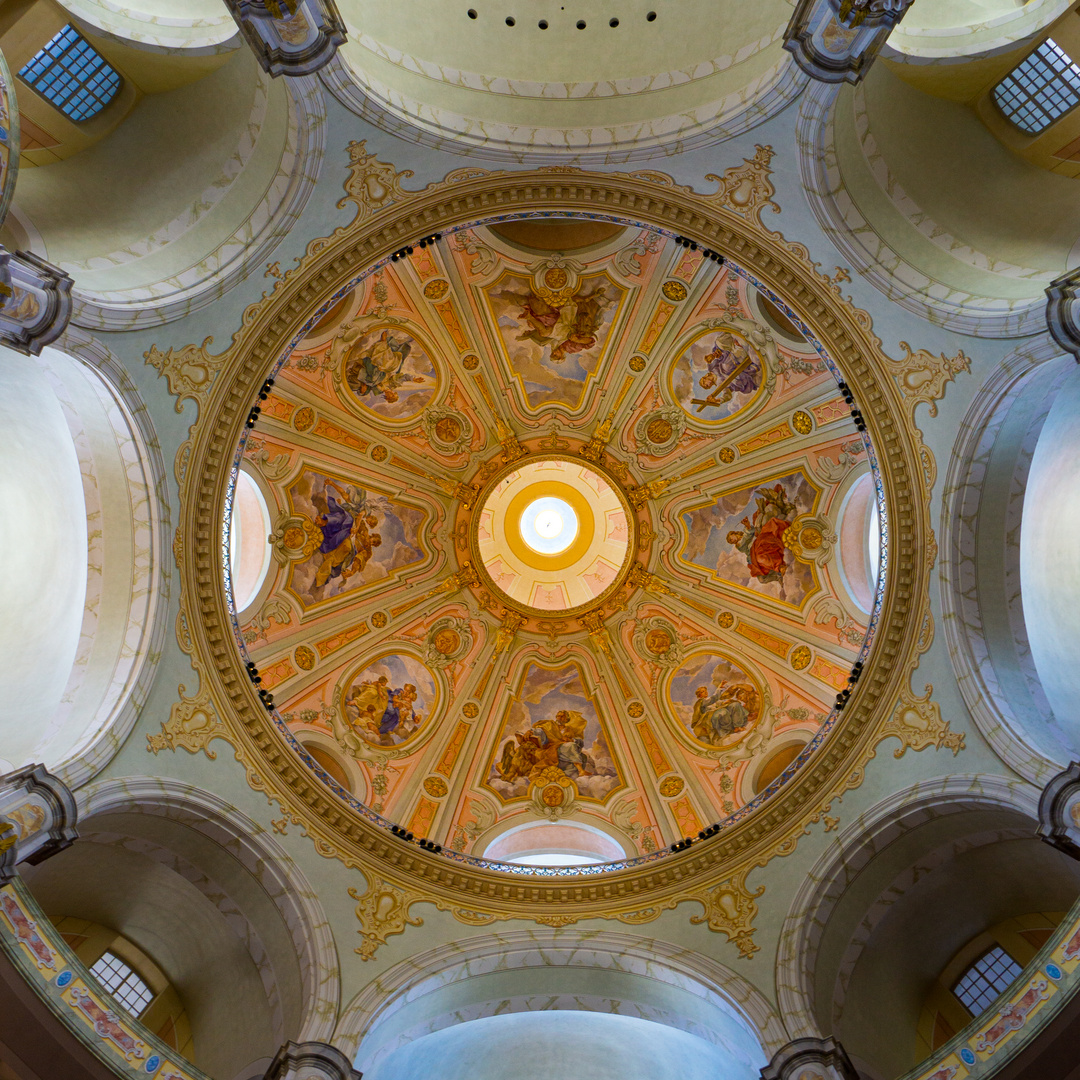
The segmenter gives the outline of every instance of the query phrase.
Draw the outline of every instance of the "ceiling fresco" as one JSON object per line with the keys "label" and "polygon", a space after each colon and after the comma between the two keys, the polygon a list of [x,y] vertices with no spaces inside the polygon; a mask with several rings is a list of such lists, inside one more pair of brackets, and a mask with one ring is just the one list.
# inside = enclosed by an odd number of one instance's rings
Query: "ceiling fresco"
{"label": "ceiling fresco", "polygon": [[798,330],[798,317],[761,293],[734,268],[650,229],[606,223],[526,220],[461,230],[403,255],[330,302],[279,371],[243,448],[242,466],[260,486],[272,520],[270,575],[237,622],[247,654],[307,766],[382,817],[456,852],[477,855],[507,828],[547,820],[590,824],[616,840],[630,857],[655,853],[752,803],[797,768],[861,654],[870,618],[848,578],[868,561],[865,524],[844,519],[854,490],[871,479],[867,448],[828,366]]}

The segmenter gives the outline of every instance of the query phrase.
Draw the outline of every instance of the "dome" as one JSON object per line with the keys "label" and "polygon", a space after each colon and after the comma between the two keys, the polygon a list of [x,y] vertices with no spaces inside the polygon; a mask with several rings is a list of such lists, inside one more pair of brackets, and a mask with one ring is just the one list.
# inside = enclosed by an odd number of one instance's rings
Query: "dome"
{"label": "dome", "polygon": [[[256,666],[273,724],[305,768],[362,816],[439,844],[446,854],[494,865],[482,854],[496,837],[530,824],[567,820],[607,835],[633,859],[657,858],[675,841],[752,812],[788,781],[828,738],[853,667],[868,656],[881,589],[866,522],[886,519],[868,436],[858,429],[838,383],[840,373],[798,313],[744,269],[652,227],[548,214],[465,226],[367,271],[312,310],[268,386],[256,429],[241,442],[238,469],[264,464],[275,566],[263,607],[282,613],[266,626],[253,609],[238,620],[243,663]],[[627,862],[579,858],[570,844],[564,871],[515,865],[515,873],[595,873]],[[342,786],[346,763],[363,781]]]}

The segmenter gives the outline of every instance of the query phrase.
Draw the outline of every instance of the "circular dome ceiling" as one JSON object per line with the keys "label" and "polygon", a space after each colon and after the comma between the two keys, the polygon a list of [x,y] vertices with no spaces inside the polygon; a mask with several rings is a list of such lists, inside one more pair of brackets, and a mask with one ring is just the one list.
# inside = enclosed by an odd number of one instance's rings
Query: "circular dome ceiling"
{"label": "circular dome ceiling", "polygon": [[[473,860],[505,833],[524,824],[570,820],[612,838],[632,858],[657,858],[672,842],[750,813],[803,766],[832,731],[835,700],[869,647],[882,589],[875,560],[886,551],[881,488],[868,438],[857,430],[834,369],[797,312],[739,268],[647,226],[546,215],[465,227],[375,267],[314,311],[265,391],[256,428],[244,436],[236,460],[265,496],[272,520],[270,573],[236,631],[245,662],[256,666],[278,730],[306,768],[367,819],[430,839],[451,859]],[[596,867],[514,867],[519,873],[599,872],[623,862]]]}

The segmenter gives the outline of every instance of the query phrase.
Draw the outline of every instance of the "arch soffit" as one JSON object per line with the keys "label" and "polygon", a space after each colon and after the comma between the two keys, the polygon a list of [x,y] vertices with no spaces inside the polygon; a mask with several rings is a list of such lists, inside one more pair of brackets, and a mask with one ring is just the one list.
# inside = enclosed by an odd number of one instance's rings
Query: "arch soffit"
{"label": "arch soffit", "polygon": [[[179,254],[182,264],[167,268],[157,280],[114,290],[82,289],[75,271],[73,324],[92,330],[122,331],[162,325],[209,306],[250,273],[251,268],[264,262],[299,218],[318,181],[326,144],[326,101],[316,76],[305,76],[283,80],[288,109],[285,144],[274,175],[268,181],[257,204],[233,232],[218,239],[214,247],[193,262],[190,255]],[[147,241],[148,249],[141,254],[160,257],[168,252],[170,243],[180,242],[192,224],[186,217],[167,224]],[[118,252],[118,263],[132,259],[130,252]],[[216,191],[211,202],[216,202],[223,192]],[[244,139],[251,135],[245,127]]]}
{"label": "arch soffit", "polygon": [[[911,672],[932,639],[927,586],[936,548],[928,518],[929,494],[937,470],[912,418],[915,405],[930,398],[921,390],[897,385],[902,366],[884,355],[867,314],[841,300],[838,287],[817,271],[804,247],[764,228],[759,215],[772,204],[768,146],[728,174],[750,175],[751,199],[733,203],[725,175],[715,196],[702,196],[660,174],[590,174],[573,168],[503,173],[461,170],[417,193],[402,189],[401,174],[354,142],[345,199],[358,207],[355,219],[331,237],[310,242],[306,256],[266,298],[249,308],[229,350],[218,357],[195,345],[146,354],[181,400],[191,398],[200,404],[200,421],[177,458],[183,507],[181,645],[205,676],[201,696],[180,701],[170,722],[181,732],[184,721],[201,714],[196,748],[217,735],[232,740],[251,771],[290,792],[286,799],[306,816],[321,847],[369,874],[386,873],[458,896],[447,905],[466,921],[480,889],[506,914],[555,903],[606,914],[621,905],[638,910],[646,890],[653,905],[646,919],[696,894],[677,895],[691,881],[707,911],[709,875],[742,881],[750,866],[788,849],[821,804],[823,784],[839,788],[861,782],[861,768],[876,742],[892,733],[907,745],[941,745],[948,731],[929,695],[915,700],[907,684]],[[217,538],[233,451],[258,387],[304,321],[305,313],[414,237],[500,215],[548,210],[552,207],[657,226],[720,250],[738,252],[739,261],[797,306],[854,388],[883,466],[887,502],[897,519],[890,533],[890,570],[875,652],[825,752],[800,777],[754,815],[756,839],[736,844],[740,826],[650,868],[553,887],[541,878],[529,883],[535,898],[523,902],[514,879],[454,864],[404,845],[388,844],[377,825],[332,813],[333,795],[308,779],[267,721],[231,643],[232,630],[219,580]],[[935,397],[955,372],[940,370]],[[924,726],[921,736],[904,719],[914,714]],[[723,929],[723,919],[708,917],[713,929]],[[194,368],[210,374],[194,381]],[[197,602],[203,614],[188,617]]]}
{"label": "arch soffit", "polygon": [[538,928],[527,931],[502,932],[442,946],[414,956],[389,969],[362,990],[343,1010],[334,1035],[334,1044],[352,1057],[363,1050],[368,1039],[403,1005],[452,983],[460,987],[461,981],[487,972],[525,970],[541,967],[574,967],[600,969],[640,976],[682,988],[734,1015],[756,1036],[769,1057],[789,1039],[780,1017],[767,998],[750,982],[700,952],[684,950],[660,940],[604,931]]}
{"label": "arch soffit", "polygon": [[[152,684],[165,637],[171,577],[164,553],[165,537],[172,532],[164,465],[157,436],[142,397],[119,359],[101,342],[72,325],[52,347],[91,369],[96,383],[109,397],[125,430],[116,430],[117,443],[128,445],[132,457],[123,463],[132,500],[132,526],[135,531],[130,599],[122,647],[115,659],[109,685],[86,732],[64,760],[49,768],[74,790],[87,782],[113,759],[134,726]],[[79,655],[92,646],[97,623],[97,605],[87,606]],[[85,674],[84,667],[77,662],[73,677]],[[66,699],[75,688],[69,683]]]}
{"label": "arch soffit", "polygon": [[290,856],[261,826],[213,793],[178,781],[150,776],[130,776],[88,784],[77,792],[80,823],[84,829],[96,817],[111,814],[136,813],[167,818],[192,828],[228,852],[260,885],[279,913],[295,946],[303,987],[303,1009],[300,1030],[294,1041],[329,1041],[340,1000],[340,969],[332,931],[314,888]]}
{"label": "arch soffit", "polygon": [[[1069,760],[1049,757],[1024,736],[1024,728],[999,680],[983,627],[983,615],[978,600],[977,533],[990,459],[1000,428],[1032,376],[1045,365],[1063,358],[1060,348],[1047,333],[1011,352],[975,394],[960,425],[946,474],[942,502],[942,520],[948,523],[948,531],[943,539],[940,584],[944,626],[950,659],[965,703],[980,731],[1003,762],[1033,784],[1043,787]],[[1006,552],[1006,572],[1015,582],[1009,593],[1019,596],[1019,543]],[[1014,478],[1010,506],[997,509],[1016,518],[1008,527],[1018,526],[1023,500],[1023,482],[1018,489]],[[1010,621],[1019,646],[1026,652],[1026,635],[1023,630],[1023,610],[1019,610]]]}
{"label": "arch soffit", "polygon": [[781,931],[776,963],[777,1001],[783,1020],[792,1038],[823,1037],[816,1019],[814,978],[818,950],[830,918],[848,887],[876,856],[901,837],[937,818],[981,810],[1009,811],[1030,818],[1033,830],[1038,818],[1039,789],[1023,781],[985,774],[961,774],[915,785],[891,795],[863,813],[839,834],[834,844],[820,855],[795,895]]}
{"label": "arch soffit", "polygon": [[[814,82],[801,97],[796,127],[800,176],[812,213],[825,234],[862,274],[884,295],[920,318],[954,331],[976,337],[1005,338],[1039,333],[1045,327],[1045,299],[1040,278],[1032,298],[1007,299],[982,295],[911,264],[868,220],[847,190],[841,171],[835,135],[836,108],[844,89],[843,85]],[[933,226],[934,241],[950,258],[965,252],[961,261],[981,269],[994,261],[992,256],[970,249],[950,235],[947,229],[936,222]],[[887,186],[894,196],[908,201],[899,212],[908,216],[913,213],[920,217],[919,232],[929,231],[930,224],[893,180]],[[1002,266],[1008,277],[1037,273],[1028,269]]]}

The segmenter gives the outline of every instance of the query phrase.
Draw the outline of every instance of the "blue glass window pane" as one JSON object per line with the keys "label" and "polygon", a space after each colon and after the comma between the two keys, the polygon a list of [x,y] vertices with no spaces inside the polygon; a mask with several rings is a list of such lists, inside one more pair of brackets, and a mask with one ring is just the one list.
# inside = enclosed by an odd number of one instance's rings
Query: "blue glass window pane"
{"label": "blue glass window pane", "polygon": [[1039,134],[1080,102],[1080,69],[1052,39],[1047,39],[993,89],[993,97],[1006,117],[1020,129],[1030,134]]}
{"label": "blue glass window pane", "polygon": [[19,77],[75,122],[86,120],[100,112],[115,97],[121,86],[120,76],[69,23],[53,37],[19,72]]}
{"label": "blue glass window pane", "polygon": [[955,995],[973,1016],[977,1017],[989,1007],[1015,980],[1022,972],[1021,966],[1001,948],[995,946],[978,959],[952,988]]}

